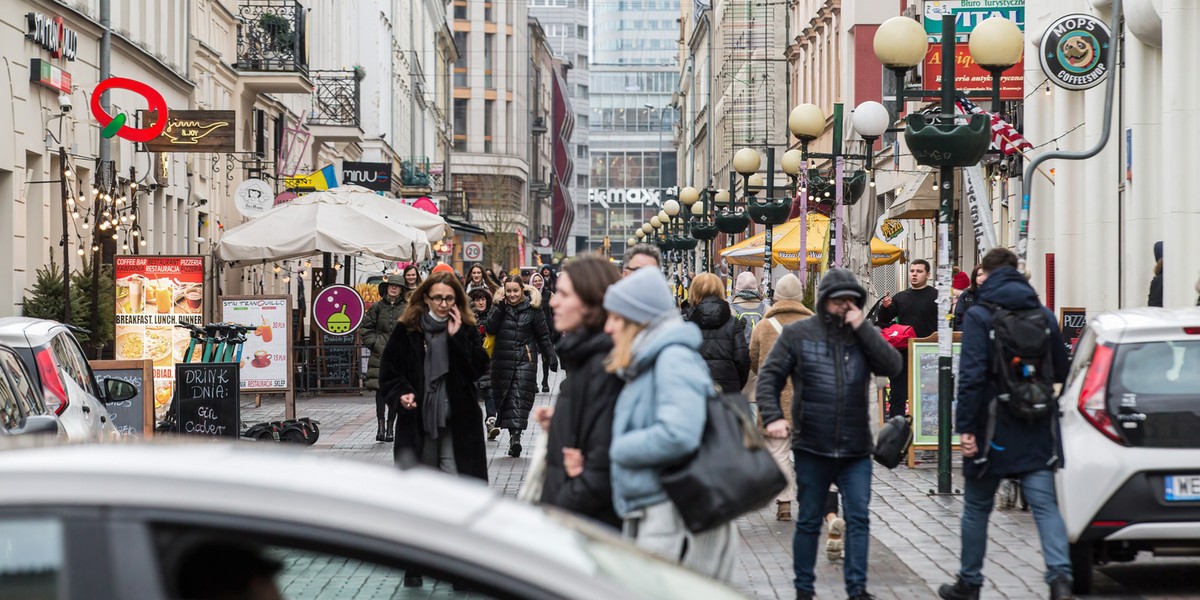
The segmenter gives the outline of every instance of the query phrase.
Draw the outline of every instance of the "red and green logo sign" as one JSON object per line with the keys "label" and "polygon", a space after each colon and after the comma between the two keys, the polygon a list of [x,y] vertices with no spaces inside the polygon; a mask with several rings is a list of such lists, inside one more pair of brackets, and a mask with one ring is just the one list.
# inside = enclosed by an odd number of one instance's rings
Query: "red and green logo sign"
{"label": "red and green logo sign", "polygon": [[[145,143],[159,136],[166,126],[168,119],[168,109],[162,95],[147,84],[128,78],[112,77],[100,82],[93,91],[90,104],[92,114],[102,126],[101,136],[105,138],[118,137],[134,142]],[[100,96],[110,89],[124,89],[139,95],[146,99],[147,103],[146,113],[151,121],[147,126],[140,128],[126,126],[126,113],[120,113],[114,116],[107,113],[100,105]]]}

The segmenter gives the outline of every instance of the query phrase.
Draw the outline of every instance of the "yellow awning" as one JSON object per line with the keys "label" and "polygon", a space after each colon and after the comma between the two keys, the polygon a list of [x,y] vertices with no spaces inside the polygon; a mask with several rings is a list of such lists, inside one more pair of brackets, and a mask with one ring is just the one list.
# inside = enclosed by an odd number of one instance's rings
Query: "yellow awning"
{"label": "yellow awning", "polygon": [[[773,263],[791,270],[799,270],[800,217],[774,228],[772,245]],[[731,265],[759,267],[763,266],[765,233],[744,240],[721,251],[720,255]],[[811,266],[821,262],[829,226],[829,218],[819,214],[809,214],[808,218],[806,243],[807,247],[807,263]],[[873,267],[895,263],[901,259],[904,250],[873,237],[871,244],[872,260]]]}

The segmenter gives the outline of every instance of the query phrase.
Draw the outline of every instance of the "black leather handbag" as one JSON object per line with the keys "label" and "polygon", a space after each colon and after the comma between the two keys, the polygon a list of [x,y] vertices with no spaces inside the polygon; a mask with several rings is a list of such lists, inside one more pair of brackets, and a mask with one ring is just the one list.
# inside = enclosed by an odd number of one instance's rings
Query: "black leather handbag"
{"label": "black leather handbag", "polygon": [[890,418],[881,428],[877,436],[873,456],[874,460],[881,465],[889,469],[893,469],[901,462],[913,440],[913,430],[910,416],[899,415]]}
{"label": "black leather handbag", "polygon": [[765,446],[764,441],[752,417],[748,401],[740,394],[712,394],[706,401],[707,419],[699,449],[681,464],[663,469],[660,473],[661,484],[692,533],[699,533],[727,523],[741,515],[765,506],[786,487],[786,479]]}

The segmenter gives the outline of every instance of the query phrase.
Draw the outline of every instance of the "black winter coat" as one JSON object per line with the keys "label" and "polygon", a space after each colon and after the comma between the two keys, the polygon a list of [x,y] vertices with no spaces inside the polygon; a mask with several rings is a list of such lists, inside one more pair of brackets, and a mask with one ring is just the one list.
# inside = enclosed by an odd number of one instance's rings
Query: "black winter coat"
{"label": "black winter coat", "polygon": [[969,309],[977,303],[978,299],[978,292],[970,289],[966,289],[960,294],[954,308],[953,331],[962,331],[966,313]]}
{"label": "black winter coat", "polygon": [[1019,271],[1006,267],[990,273],[986,282],[980,287],[978,303],[967,312],[962,335],[962,348],[957,380],[956,429],[958,433],[969,433],[976,436],[978,448],[986,450],[986,456],[964,457],[964,477],[979,477],[985,474],[1002,477],[1064,466],[1058,415],[1057,410],[1051,418],[1039,423],[1025,423],[1009,415],[1006,409],[997,408],[995,425],[991,440],[987,439],[989,406],[996,399],[997,389],[991,369],[993,351],[990,336],[992,325],[992,312],[987,303],[1010,309],[1042,308],[1051,329],[1050,346],[1056,383],[1065,381],[1069,364],[1066,348],[1053,313],[1042,305],[1035,291]]}
{"label": "black winter coat", "polygon": [[709,368],[714,384],[719,385],[723,391],[731,393],[740,392],[748,379],[750,367],[749,350],[744,331],[744,324],[741,320],[734,318],[729,304],[720,298],[710,297],[701,301],[691,309],[687,318],[701,329],[703,340],[699,351]]}
{"label": "black winter coat", "polygon": [[[548,437],[546,474],[541,502],[583,515],[618,528],[622,522],[614,511],[609,464],[609,448],[611,444],[613,411],[624,382],[615,375],[605,371],[604,362],[613,345],[610,337],[602,332],[579,331],[564,336],[556,347],[566,373],[560,391]],[[574,478],[568,478],[563,468],[563,448],[578,448],[585,457],[584,473]]]}
{"label": "black winter coat", "polygon": [[860,294],[859,309],[865,301],[865,292],[851,273],[843,269],[831,269],[821,281],[817,305],[817,316],[786,326],[758,373],[756,397],[764,426],[784,417],[779,405],[779,394],[790,375],[793,386],[793,449],[829,457],[864,457],[870,455],[874,445],[869,422],[869,387],[871,374],[893,377],[900,373],[903,365],[902,355],[885,341],[877,327],[865,321],[855,330],[844,324],[842,319],[826,312],[826,299],[836,290],[853,289]]}
{"label": "black winter coat", "polygon": [[385,294],[380,301],[373,304],[364,317],[359,329],[364,346],[369,349],[370,353],[366,375],[365,387],[370,390],[378,390],[380,366],[384,350],[391,336],[408,305],[403,294],[394,302],[389,302]]}
{"label": "black winter coat", "polygon": [[536,354],[539,350],[553,369],[557,371],[557,361],[546,320],[540,308],[540,296],[536,305],[527,300],[514,307],[503,301],[494,306],[485,326],[487,332],[496,336],[492,357],[491,384],[498,412],[498,428],[526,430],[529,413],[534,403],[537,389]]}
{"label": "black winter coat", "polygon": [[[488,358],[476,328],[464,324],[456,335],[451,337],[448,345],[450,374],[447,378],[447,392],[450,402],[450,411],[447,426],[453,438],[454,456],[459,475],[487,480],[487,466],[482,415],[477,399],[475,383],[488,369]],[[417,406],[412,410],[398,409],[395,433],[394,458],[398,463],[405,452],[412,452],[419,457],[422,445],[430,441],[423,430],[421,412],[423,408],[425,345],[424,333],[420,330],[410,331],[402,323],[393,333],[384,351],[380,372],[380,394],[394,406],[399,406],[399,397],[411,393],[416,394]]]}

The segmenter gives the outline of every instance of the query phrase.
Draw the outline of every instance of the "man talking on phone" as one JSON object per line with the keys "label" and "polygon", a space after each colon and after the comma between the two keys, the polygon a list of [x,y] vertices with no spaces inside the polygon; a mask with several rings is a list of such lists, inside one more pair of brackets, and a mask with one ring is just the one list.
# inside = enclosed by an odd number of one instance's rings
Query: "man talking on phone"
{"label": "man talking on phone", "polygon": [[814,569],[827,492],[833,482],[838,486],[847,525],[844,571],[846,591],[851,600],[868,600],[873,597],[867,592],[867,565],[869,534],[869,506],[873,441],[869,421],[869,385],[872,374],[893,377],[902,369],[902,356],[883,339],[879,329],[864,320],[865,290],[848,269],[831,268],[821,280],[818,291],[817,316],[786,325],[758,373],[756,396],[768,437],[787,438],[790,427],[780,408],[779,395],[789,376],[794,387],[792,412],[796,430],[792,438],[799,510],[793,542],[796,598],[811,599],[814,593]]}

